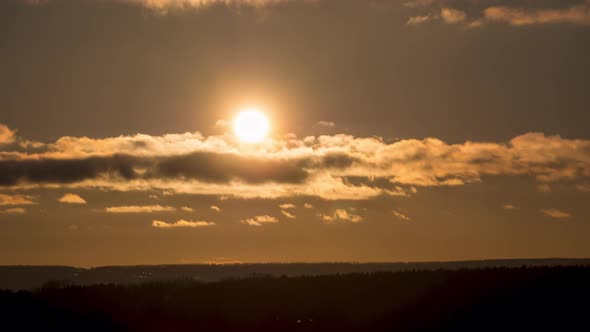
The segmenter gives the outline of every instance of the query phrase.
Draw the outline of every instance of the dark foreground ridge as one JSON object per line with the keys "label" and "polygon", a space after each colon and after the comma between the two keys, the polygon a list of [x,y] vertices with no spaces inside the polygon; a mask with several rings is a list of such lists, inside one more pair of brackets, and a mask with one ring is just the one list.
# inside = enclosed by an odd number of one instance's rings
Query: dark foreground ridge
{"label": "dark foreground ridge", "polygon": [[567,267],[529,267],[363,273],[299,277],[262,277],[206,283],[192,280],[121,285],[67,286],[55,284],[33,291],[0,291],[0,314],[4,330],[83,331],[543,331],[571,331],[586,330],[590,322],[588,316],[588,302],[590,298],[590,267],[571,266]]}
{"label": "dark foreground ridge", "polygon": [[552,259],[506,259],[440,262],[408,262],[386,263],[259,263],[215,265],[211,264],[112,266],[97,267],[88,269],[65,266],[0,266],[0,289],[23,290],[30,290],[38,288],[48,282],[54,282],[58,281],[63,284],[76,285],[115,284],[132,284],[150,282],[178,280],[191,280],[207,282],[213,282],[228,279],[238,279],[265,276],[281,277],[310,276],[338,274],[385,272],[395,272],[411,270],[434,270],[441,269],[450,270],[498,267],[545,266],[590,266],[590,259],[571,259],[556,258]]}

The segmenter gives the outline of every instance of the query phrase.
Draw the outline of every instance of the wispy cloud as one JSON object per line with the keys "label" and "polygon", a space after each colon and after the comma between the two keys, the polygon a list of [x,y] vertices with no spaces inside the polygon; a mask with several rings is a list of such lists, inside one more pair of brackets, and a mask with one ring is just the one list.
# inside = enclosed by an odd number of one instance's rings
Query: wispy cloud
{"label": "wispy cloud", "polygon": [[109,213],[143,213],[164,212],[169,212],[174,211],[177,209],[169,206],[153,205],[147,206],[126,206],[108,207],[104,210]]}
{"label": "wispy cloud", "polygon": [[157,220],[152,221],[152,226],[158,228],[195,228],[210,227],[215,225],[215,222],[205,221],[189,221],[181,219],[175,222],[170,223],[168,222]]}
{"label": "wispy cloud", "polygon": [[[411,8],[427,8],[431,12],[421,15],[411,16],[407,22],[408,25],[416,25],[431,21],[438,20],[448,24],[463,24],[468,27],[480,27],[490,23],[501,23],[516,27],[522,26],[548,24],[553,24],[590,25],[590,1],[587,1],[566,7],[554,8],[540,8],[534,5],[526,7],[518,7],[503,5],[493,5],[482,8],[480,14],[470,19],[464,10],[457,8],[452,8],[447,6],[461,6],[460,1],[445,1],[443,6],[438,13],[435,8],[438,8],[442,4],[435,1],[424,1],[420,2],[412,2]],[[554,2],[559,6],[559,1]]]}
{"label": "wispy cloud", "polygon": [[398,211],[394,210],[392,210],[392,212],[394,216],[395,217],[402,220],[409,221],[411,220],[411,218],[404,214]]}
{"label": "wispy cloud", "polygon": [[467,17],[467,15],[464,11],[456,9],[450,8],[442,8],[441,11],[440,15],[442,19],[445,23],[452,24],[462,23],[462,22],[466,21]]}
{"label": "wispy cloud", "polygon": [[505,204],[501,207],[505,210],[516,210],[520,209],[519,207],[512,204]]}
{"label": "wispy cloud", "polygon": [[1,194],[0,192],[0,206],[19,205],[28,205],[37,204],[33,201],[33,197],[25,195],[13,195]]}
{"label": "wispy cloud", "polygon": [[542,209],[541,212],[542,213],[547,216],[552,218],[559,219],[563,219],[570,218],[571,216],[571,214],[567,212],[559,210],[554,208],[549,208],[551,209]]}
{"label": "wispy cloud", "polygon": [[180,209],[185,212],[193,212],[194,210],[195,209],[186,206],[182,206]]}
{"label": "wispy cloud", "polygon": [[536,187],[537,191],[543,193],[550,193],[552,190],[550,185],[545,183],[541,183],[543,184],[538,184]]}
{"label": "wispy cloud", "polygon": [[324,222],[344,221],[353,223],[357,223],[363,221],[364,218],[362,216],[350,213],[344,209],[338,209],[331,215],[320,214],[318,215]]}
{"label": "wispy cloud", "polygon": [[409,18],[406,23],[409,25],[417,25],[425,23],[434,20],[438,18],[436,15],[428,14],[426,15],[421,15],[413,16],[409,17]]}
{"label": "wispy cloud", "polygon": [[561,9],[535,9],[517,8],[505,6],[494,6],[485,9],[483,19],[490,22],[502,22],[514,26],[521,26],[537,24],[563,24],[586,25],[590,25],[590,2]]}
{"label": "wispy cloud", "polygon": [[68,193],[58,199],[59,202],[69,204],[85,204],[88,202],[80,196],[76,194],[70,193]]}
{"label": "wispy cloud", "polygon": [[214,211],[219,212],[221,211],[221,208],[217,206],[213,205],[209,207],[210,209]]}
{"label": "wispy cloud", "polygon": [[5,214],[14,214],[12,215],[19,214],[24,214],[26,213],[26,209],[18,207],[16,208],[11,208],[3,210],[0,210],[0,213]]}
{"label": "wispy cloud", "polygon": [[305,210],[306,209],[311,209],[315,207],[311,204],[307,203],[304,204],[304,205]]}
{"label": "wispy cloud", "polygon": [[281,204],[280,203],[279,208],[286,210],[289,209],[293,209],[297,207],[293,204],[289,203],[283,203],[285,204]]}
{"label": "wispy cloud", "polygon": [[244,219],[241,222],[250,226],[261,226],[265,224],[276,223],[278,223],[278,219],[274,217],[267,215],[260,215],[252,218]]}
{"label": "wispy cloud", "polygon": [[335,127],[335,123],[331,121],[319,121],[314,124],[314,127],[326,127],[330,128]]}
{"label": "wispy cloud", "polygon": [[284,210],[281,210],[281,214],[290,219],[295,219],[296,217],[295,215],[288,212]]}

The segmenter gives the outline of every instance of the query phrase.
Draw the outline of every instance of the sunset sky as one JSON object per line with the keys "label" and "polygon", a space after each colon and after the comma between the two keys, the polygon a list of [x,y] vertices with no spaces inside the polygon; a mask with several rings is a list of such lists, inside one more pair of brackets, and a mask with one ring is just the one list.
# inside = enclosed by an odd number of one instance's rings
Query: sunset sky
{"label": "sunset sky", "polygon": [[[359,261],[366,262],[454,260],[500,258],[590,257],[590,1],[548,0],[300,0],[1,0],[0,5],[0,264],[51,264],[89,266],[120,264]],[[255,115],[241,132],[239,114]]]}

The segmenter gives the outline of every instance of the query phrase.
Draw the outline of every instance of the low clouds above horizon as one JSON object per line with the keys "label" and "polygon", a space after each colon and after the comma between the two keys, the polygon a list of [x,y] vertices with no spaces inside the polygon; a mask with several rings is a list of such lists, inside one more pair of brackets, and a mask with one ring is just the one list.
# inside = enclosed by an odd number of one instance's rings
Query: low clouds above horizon
{"label": "low clouds above horizon", "polygon": [[417,25],[433,21],[441,21],[447,24],[462,24],[470,28],[480,27],[492,23],[503,23],[514,27],[542,24],[568,24],[586,26],[590,26],[590,1],[584,0],[577,3],[568,5],[564,2],[554,1],[555,7],[533,7],[529,5],[501,2],[503,1],[483,1],[488,5],[478,10],[478,14],[471,18],[467,12],[460,7],[461,3],[458,1],[443,1],[439,2],[431,1],[414,1],[406,3],[406,6],[414,8],[426,8],[427,12],[410,17],[407,22],[408,25]]}
{"label": "low clouds above horizon", "polygon": [[541,187],[560,181],[574,182],[573,187],[583,192],[590,177],[590,141],[529,133],[511,139],[508,143],[480,142],[467,142],[460,144],[450,144],[435,138],[399,140],[389,143],[379,138],[366,138],[349,135],[328,135],[299,138],[292,136],[271,139],[254,149],[242,149],[231,135],[205,137],[199,133],[185,133],[159,136],[139,135],[97,139],[82,137],[63,137],[52,143],[33,142],[17,138],[14,144],[0,148],[0,188],[7,190],[23,190],[35,188],[97,188],[120,191],[143,190],[164,190],[173,193],[199,194],[246,198],[273,198],[299,196],[312,196],[330,200],[349,199],[363,200],[382,195],[393,196],[409,196],[416,192],[416,187],[455,186],[480,182],[484,176],[506,176],[527,175],[533,177]]}
{"label": "low clouds above horizon", "polygon": [[[590,0],[570,1],[556,1],[542,3],[545,7],[527,2],[518,1],[512,2],[498,0],[476,1],[469,1],[447,0],[443,1],[425,0],[414,0],[399,3],[398,6],[414,9],[427,11],[408,17],[407,25],[417,25],[433,21],[440,21],[447,24],[462,24],[469,27],[480,27],[492,23],[501,23],[513,26],[524,26],[538,24],[569,24],[586,26],[590,25]],[[172,11],[205,8],[211,6],[220,5],[239,8],[245,6],[257,8],[283,4],[291,2],[309,4],[330,0],[110,0],[110,2],[140,6],[163,14]],[[34,6],[44,5],[57,0],[22,0],[23,3]],[[467,10],[475,6],[477,14],[468,15]],[[332,122],[322,121],[318,123],[333,126]]]}

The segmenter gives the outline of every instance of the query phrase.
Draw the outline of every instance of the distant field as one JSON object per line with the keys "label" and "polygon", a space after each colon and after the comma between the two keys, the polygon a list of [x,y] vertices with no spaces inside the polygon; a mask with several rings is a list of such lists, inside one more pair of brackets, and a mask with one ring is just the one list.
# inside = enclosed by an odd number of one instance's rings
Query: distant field
{"label": "distant field", "polygon": [[69,286],[56,282],[34,291],[0,291],[0,316],[4,325],[12,328],[6,330],[30,330],[61,331],[65,330],[96,331],[116,330],[125,331],[436,331],[577,331],[587,330],[590,293],[590,267],[540,267],[498,268],[362,273],[300,277],[262,277],[206,283],[192,280],[121,285]]}

